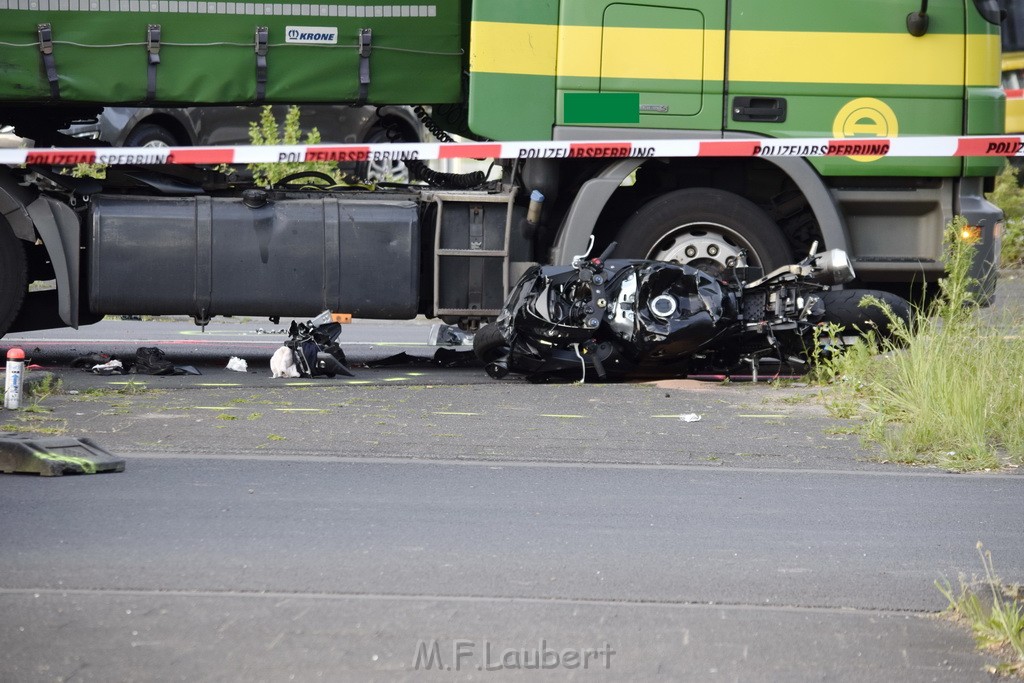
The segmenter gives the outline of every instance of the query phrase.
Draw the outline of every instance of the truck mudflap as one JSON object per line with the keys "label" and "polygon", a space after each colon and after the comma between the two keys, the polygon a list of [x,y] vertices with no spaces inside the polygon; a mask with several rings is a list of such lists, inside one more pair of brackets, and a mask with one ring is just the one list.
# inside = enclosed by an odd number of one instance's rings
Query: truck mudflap
{"label": "truck mudflap", "polygon": [[87,224],[90,309],[113,314],[187,314],[202,322],[215,315],[307,317],[328,309],[367,318],[406,319],[416,316],[419,300],[420,243],[417,205],[413,201],[319,197],[276,198],[269,192],[245,197],[217,198],[205,197],[165,198],[95,195]]}

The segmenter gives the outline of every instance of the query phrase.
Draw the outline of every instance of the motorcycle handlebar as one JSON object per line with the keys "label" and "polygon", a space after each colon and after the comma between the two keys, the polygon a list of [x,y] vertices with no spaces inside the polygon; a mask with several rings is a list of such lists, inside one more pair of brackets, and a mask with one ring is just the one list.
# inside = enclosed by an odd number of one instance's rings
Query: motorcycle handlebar
{"label": "motorcycle handlebar", "polygon": [[597,258],[596,260],[603,263],[607,259],[608,259],[617,247],[617,242],[613,241],[606,248]]}

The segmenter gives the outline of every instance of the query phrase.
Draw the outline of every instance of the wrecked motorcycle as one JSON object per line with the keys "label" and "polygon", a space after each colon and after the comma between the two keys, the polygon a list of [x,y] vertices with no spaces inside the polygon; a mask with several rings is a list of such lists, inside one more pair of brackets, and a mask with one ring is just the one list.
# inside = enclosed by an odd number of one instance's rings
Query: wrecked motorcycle
{"label": "wrecked motorcycle", "polygon": [[[840,345],[851,341],[849,337],[832,338],[830,322],[843,327],[847,334],[873,329],[883,337],[890,332],[891,319],[880,306],[859,306],[867,295],[887,304],[891,314],[909,323],[910,307],[904,299],[883,291],[833,288],[854,279],[854,271],[845,251],[836,249],[818,254],[816,243],[807,258],[749,281],[743,258],[726,281],[689,266],[650,260],[608,259],[616,246],[613,242],[599,258],[577,257],[571,266],[535,266],[527,271],[511,291],[497,320],[475,334],[474,350],[492,378],[501,378],[510,373],[523,374],[535,382],[558,377],[586,381],[620,379],[632,376],[683,376],[700,372],[728,372],[733,368],[744,368],[756,377],[762,361],[801,367],[806,366],[814,344]],[[813,330],[820,325],[829,331],[816,335]]]}

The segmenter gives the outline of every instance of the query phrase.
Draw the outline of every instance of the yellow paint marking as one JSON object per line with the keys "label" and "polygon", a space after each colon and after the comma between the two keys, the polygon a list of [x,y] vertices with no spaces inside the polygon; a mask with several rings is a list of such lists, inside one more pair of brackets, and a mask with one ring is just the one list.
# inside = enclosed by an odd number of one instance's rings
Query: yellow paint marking
{"label": "yellow paint marking", "polygon": [[554,418],[567,419],[588,419],[588,416],[582,415],[575,415],[567,414],[563,415],[555,414],[541,414],[540,417]]}
{"label": "yellow paint marking", "polygon": [[371,381],[363,380],[351,380],[346,382],[346,384],[351,385],[368,385],[373,383]]}
{"label": "yellow paint marking", "polygon": [[[691,29],[609,28],[605,31],[603,47],[599,59],[602,77],[628,79],[641,78],[671,80],[701,80],[705,78],[715,78],[715,74],[704,74],[706,62],[703,43],[704,31]],[[717,60],[711,63],[719,65],[717,79],[721,78],[721,66],[724,60],[720,52]],[[582,76],[593,75],[589,73],[564,73],[560,62],[559,75]]]}
{"label": "yellow paint marking", "polygon": [[969,35],[968,39],[967,82],[968,86],[981,86],[998,87],[1001,80],[1000,60],[1001,52],[1000,38],[993,36]]}
{"label": "yellow paint marking", "polygon": [[[967,86],[999,87],[999,36],[959,35],[932,33],[918,39],[903,33],[772,31],[732,31],[729,59],[730,81],[812,83],[963,86],[966,53]],[[714,30],[547,25],[472,21],[470,68],[472,72],[600,78],[603,59],[606,77],[699,80],[723,80],[725,31]]]}
{"label": "yellow paint marking", "polygon": [[[729,67],[729,77],[732,81],[954,86],[963,85],[965,41],[963,36],[933,33],[921,38],[915,38],[903,32],[895,33],[734,31],[731,36]],[[970,85],[988,85],[988,83],[970,83]]]}
{"label": "yellow paint marking", "polygon": [[287,386],[300,387],[312,386],[316,386],[316,383],[312,382],[290,382],[285,384]]}
{"label": "yellow paint marking", "polygon": [[432,414],[439,415],[462,416],[475,416],[480,415],[480,413],[470,412],[435,412]]}
{"label": "yellow paint marking", "polygon": [[406,374],[411,377],[417,377],[426,376],[426,373],[418,372],[410,372]]}
{"label": "yellow paint marking", "polygon": [[562,26],[558,32],[557,74],[565,76],[588,77],[600,78],[602,27],[570,26]]}
{"label": "yellow paint marking", "polygon": [[386,378],[382,381],[389,382],[395,382],[406,381],[410,378],[406,377],[394,377],[390,378]]}
{"label": "yellow paint marking", "polygon": [[558,27],[550,25],[490,22],[474,21],[471,26],[470,70],[479,72],[551,76],[555,75]]}

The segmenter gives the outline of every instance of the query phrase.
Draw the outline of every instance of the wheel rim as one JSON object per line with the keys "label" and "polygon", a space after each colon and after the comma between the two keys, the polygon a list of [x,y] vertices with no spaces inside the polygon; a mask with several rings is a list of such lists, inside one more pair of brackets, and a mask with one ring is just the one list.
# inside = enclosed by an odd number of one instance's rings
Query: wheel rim
{"label": "wheel rim", "polygon": [[[366,179],[378,182],[389,182],[405,184],[410,182],[410,172],[404,162],[390,160],[380,161],[369,160],[366,167]],[[370,135],[366,140],[366,144],[390,144],[392,140],[386,131],[378,130]],[[396,141],[401,142],[401,137]]]}
{"label": "wheel rim", "polygon": [[368,162],[367,173],[368,179],[382,182],[409,183],[409,173],[408,169],[404,163],[399,161],[373,161]]}
{"label": "wheel rim", "polygon": [[713,276],[718,277],[729,273],[735,266],[741,255],[746,252],[747,265],[758,267],[762,265],[758,256],[747,240],[727,226],[714,223],[699,222],[680,225],[673,229],[654,246],[646,258],[688,265],[697,268]]}
{"label": "wheel rim", "polygon": [[145,148],[167,148],[171,146],[165,142],[161,140],[151,140],[146,142],[141,146]]}

